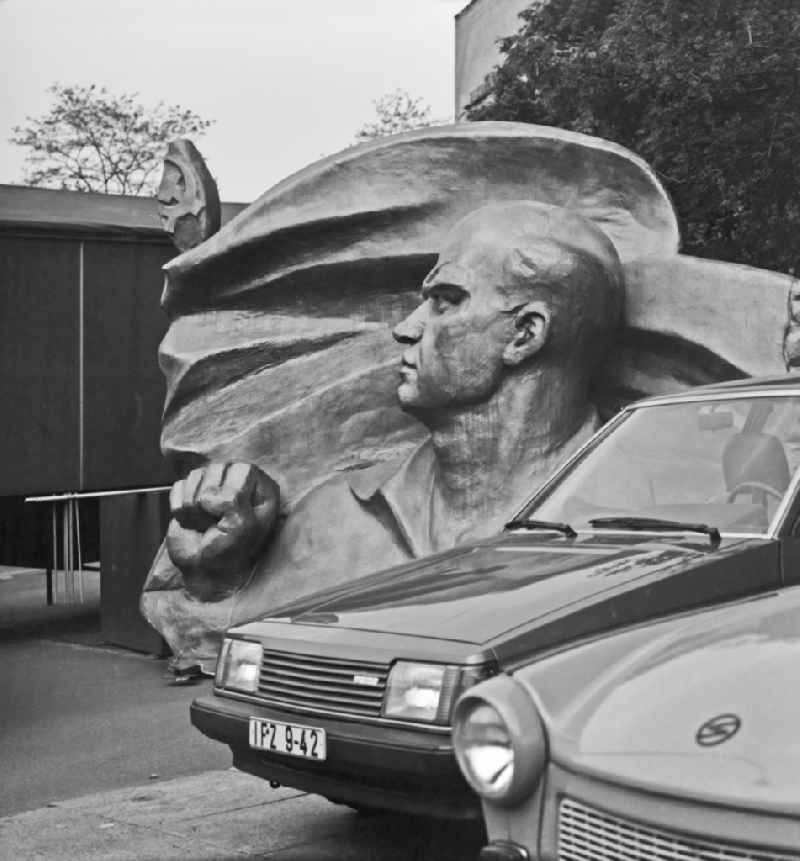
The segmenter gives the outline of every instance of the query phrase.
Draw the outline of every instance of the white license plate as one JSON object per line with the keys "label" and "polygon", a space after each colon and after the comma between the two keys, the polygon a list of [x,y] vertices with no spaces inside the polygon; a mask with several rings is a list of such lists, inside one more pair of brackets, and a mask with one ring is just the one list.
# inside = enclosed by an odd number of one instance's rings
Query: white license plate
{"label": "white license plate", "polygon": [[324,729],[301,725],[290,724],[252,717],[249,721],[249,742],[251,747],[265,751],[315,760],[326,760],[326,733]]}

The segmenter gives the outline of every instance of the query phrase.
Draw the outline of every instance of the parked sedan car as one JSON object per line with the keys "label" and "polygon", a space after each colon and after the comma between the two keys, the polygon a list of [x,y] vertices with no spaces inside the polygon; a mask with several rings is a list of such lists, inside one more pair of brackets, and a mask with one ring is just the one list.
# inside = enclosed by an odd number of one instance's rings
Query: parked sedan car
{"label": "parked sedan car", "polygon": [[558,472],[508,524],[505,533],[304,598],[262,620],[231,629],[223,642],[213,695],[194,701],[191,720],[202,732],[231,746],[236,768],[355,806],[382,807],[443,816],[474,816],[480,808],[457,767],[450,737],[452,707],[461,692],[483,679],[524,666],[534,658],[581,639],[676,612],[771,590],[800,578],[800,542],[795,538],[800,474],[796,469],[800,405],[800,380],[784,377],[714,386],[641,402],[622,411]]}
{"label": "parked sedan car", "polygon": [[800,858],[800,685],[800,588],[793,589],[596,638],[469,689],[455,709],[454,734],[456,754],[470,782],[482,796],[489,840],[480,861],[596,861],[658,861],[662,859],[709,861],[786,861]]}

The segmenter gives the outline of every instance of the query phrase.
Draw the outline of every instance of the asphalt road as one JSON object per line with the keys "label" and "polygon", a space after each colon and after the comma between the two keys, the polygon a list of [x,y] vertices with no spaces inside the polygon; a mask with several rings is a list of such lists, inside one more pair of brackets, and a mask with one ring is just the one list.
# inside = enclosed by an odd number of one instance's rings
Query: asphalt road
{"label": "asphalt road", "polygon": [[126,651],[89,647],[67,642],[42,639],[0,639],[0,761],[3,770],[0,815],[42,806],[55,801],[99,791],[188,775],[231,765],[229,749],[204,737],[189,724],[188,702],[211,682],[188,688],[168,686],[164,681],[165,661]]}

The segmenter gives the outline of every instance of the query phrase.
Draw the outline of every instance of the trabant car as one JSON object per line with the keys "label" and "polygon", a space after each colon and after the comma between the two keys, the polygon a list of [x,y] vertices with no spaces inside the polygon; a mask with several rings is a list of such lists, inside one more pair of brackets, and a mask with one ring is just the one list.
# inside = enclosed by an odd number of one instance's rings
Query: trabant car
{"label": "trabant car", "polygon": [[656,861],[678,859],[685,861],[786,861],[800,858],[800,685],[800,588],[794,588],[589,640],[470,689],[456,706],[454,725],[455,752],[471,784],[482,795],[489,842],[480,855],[481,861]]}
{"label": "trabant car", "polygon": [[191,706],[191,722],[205,734],[230,745],[237,769],[358,807],[380,807],[439,816],[469,817],[479,814],[477,799],[457,769],[450,736],[452,708],[460,693],[489,676],[510,672],[549,652],[588,637],[682,611],[768,591],[800,578],[800,542],[795,536],[798,515],[800,380],[786,376],[712,386],[643,401],[622,410],[549,480],[511,520],[501,534],[305,597],[257,621],[231,628],[223,642],[212,696],[198,698]]}

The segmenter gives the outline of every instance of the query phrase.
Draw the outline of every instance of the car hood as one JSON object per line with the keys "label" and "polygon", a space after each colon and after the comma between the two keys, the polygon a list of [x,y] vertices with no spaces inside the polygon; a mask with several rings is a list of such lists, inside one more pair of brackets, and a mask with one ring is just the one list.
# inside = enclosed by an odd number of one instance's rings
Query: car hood
{"label": "car hood", "polygon": [[800,588],[796,587],[740,603],[613,635],[533,664],[516,674],[532,693],[547,725],[552,759],[571,770],[657,793],[796,815],[800,812]]}
{"label": "car hood", "polygon": [[[523,631],[610,600],[604,618],[596,621],[601,630],[670,610],[651,600],[654,585],[683,574],[693,576],[696,590],[682,589],[678,598],[683,606],[695,599],[710,600],[701,585],[710,578],[697,576],[698,569],[724,572],[729,584],[737,584],[737,576],[731,573],[731,560],[752,554],[765,556],[740,563],[743,572],[778,566],[769,556],[775,553],[774,542],[738,539],[725,541],[716,548],[702,535],[681,543],[633,535],[600,538],[587,536],[575,540],[515,533],[404,565],[301,600],[268,616],[297,624],[335,626],[368,631],[495,645],[514,631]],[[614,602],[614,597],[634,591],[640,598],[634,602]],[[518,643],[519,654],[530,653],[531,642]],[[246,626],[251,632],[259,633],[257,623]],[[556,643],[564,634],[557,632],[552,635]],[[499,656],[511,659],[511,652]]]}

